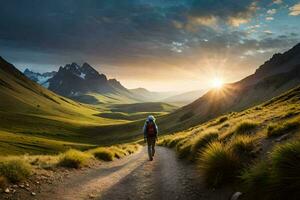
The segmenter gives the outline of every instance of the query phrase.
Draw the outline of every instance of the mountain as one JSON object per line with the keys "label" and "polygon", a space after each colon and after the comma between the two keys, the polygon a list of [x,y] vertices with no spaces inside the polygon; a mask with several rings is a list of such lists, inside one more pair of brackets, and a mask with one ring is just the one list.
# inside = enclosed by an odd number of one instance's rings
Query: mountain
{"label": "mountain", "polygon": [[133,89],[130,89],[129,91],[139,98],[140,99],[141,99],[145,102],[158,102],[156,101],[166,102],[165,99],[172,96],[177,95],[178,95],[178,92],[156,92],[150,91],[144,88],[137,88]]}
{"label": "mountain", "polygon": [[[298,44],[288,51],[282,54],[275,54],[273,57],[258,68],[255,73],[235,83],[225,85],[222,89],[215,89],[211,90],[195,101],[188,105],[181,108],[167,116],[161,118],[161,123],[165,130],[180,130],[208,120],[222,114],[235,111],[240,111],[249,107],[256,105],[272,98],[300,84],[300,44]],[[174,123],[167,123],[171,121]]]}
{"label": "mountain", "polygon": [[47,88],[49,87],[49,83],[48,80],[54,76],[55,76],[57,72],[54,71],[50,72],[41,73],[35,72],[32,71],[27,68],[26,68],[23,73],[26,76],[30,79]]}
{"label": "mountain", "polygon": [[109,82],[107,78],[104,74],[101,74],[92,67],[89,64],[85,63],[81,66],[75,63],[71,63],[73,64],[68,64],[64,67],[60,67],[58,71],[55,76],[49,79],[49,89],[61,95],[70,97],[75,96],[79,94],[84,94],[90,92],[105,93],[116,92],[116,88],[112,86],[116,84],[114,81]]}
{"label": "mountain", "polygon": [[58,72],[51,72],[42,74],[33,72],[27,69],[23,73],[32,80],[42,85],[52,91],[58,94],[83,103],[92,104],[104,104],[127,103],[152,102],[156,102],[170,96],[176,94],[169,92],[151,92],[142,88],[134,89],[130,90],[125,87],[116,79],[108,79],[105,75],[100,73],[87,63],[85,63],[81,66],[76,63],[72,63],[59,68]]}
{"label": "mountain", "polygon": [[162,102],[174,103],[178,105],[186,105],[190,103],[191,103],[197,99],[205,93],[205,90],[196,90],[192,91],[186,92],[169,97],[161,101],[164,101]]}

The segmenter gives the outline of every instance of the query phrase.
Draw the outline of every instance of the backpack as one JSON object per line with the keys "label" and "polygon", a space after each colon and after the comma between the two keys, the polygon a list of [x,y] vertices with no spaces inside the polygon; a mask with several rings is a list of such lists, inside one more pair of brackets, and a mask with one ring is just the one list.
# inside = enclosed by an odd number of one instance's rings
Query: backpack
{"label": "backpack", "polygon": [[146,128],[147,132],[147,136],[149,137],[153,137],[156,136],[156,128],[154,123],[148,123],[147,126],[147,130]]}

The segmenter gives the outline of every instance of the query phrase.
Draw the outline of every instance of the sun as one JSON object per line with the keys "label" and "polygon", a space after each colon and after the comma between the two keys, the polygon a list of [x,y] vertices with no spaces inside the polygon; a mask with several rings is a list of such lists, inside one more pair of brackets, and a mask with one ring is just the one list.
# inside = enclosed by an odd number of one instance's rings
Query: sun
{"label": "sun", "polygon": [[214,78],[212,81],[212,87],[218,89],[222,88],[223,84],[224,84],[222,79],[218,78]]}

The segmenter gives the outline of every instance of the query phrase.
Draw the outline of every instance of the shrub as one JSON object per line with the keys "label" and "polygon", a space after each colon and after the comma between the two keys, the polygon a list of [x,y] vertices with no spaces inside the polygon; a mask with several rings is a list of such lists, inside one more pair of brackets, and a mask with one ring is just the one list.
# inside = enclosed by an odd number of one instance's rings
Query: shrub
{"label": "shrub", "polygon": [[0,176],[0,189],[5,189],[7,187],[8,183],[7,178],[3,176]]}
{"label": "shrub", "polygon": [[10,182],[15,183],[16,183],[25,179],[31,174],[32,170],[31,166],[27,163],[24,161],[20,159],[6,159],[8,160],[1,161],[0,164],[0,175],[6,177]]}
{"label": "shrub", "polygon": [[79,168],[85,165],[91,156],[87,153],[86,153],[76,150],[70,149],[72,150],[69,150],[63,154],[62,154],[60,159],[58,163],[59,166],[70,168]]}
{"label": "shrub", "polygon": [[254,139],[248,136],[237,136],[236,138],[232,138],[234,139],[230,142],[229,147],[235,155],[239,157],[241,161],[244,161],[249,162],[251,158],[253,158],[255,155],[254,151],[256,147]]}
{"label": "shrub", "polygon": [[281,198],[285,197],[288,195],[290,199],[295,199],[300,196],[300,190],[299,192],[300,184],[300,141],[296,142],[290,143],[277,147],[271,154],[271,159],[273,174],[273,190],[277,192]]}
{"label": "shrub", "polygon": [[246,121],[239,123],[236,127],[234,132],[235,132],[236,135],[250,134],[253,133],[258,126],[258,124],[254,122],[250,121]]}
{"label": "shrub", "polygon": [[300,122],[297,120],[291,120],[279,125],[272,125],[268,126],[267,132],[267,136],[270,137],[275,137],[283,135],[300,127]]}
{"label": "shrub", "polygon": [[214,132],[209,132],[211,133],[202,134],[200,135],[195,139],[193,144],[191,148],[193,154],[195,154],[200,150],[206,146],[208,144],[218,139],[218,133]]}
{"label": "shrub", "polygon": [[98,148],[96,149],[92,152],[95,157],[100,160],[107,161],[112,161],[114,158],[114,152],[111,150],[104,148]]}
{"label": "shrub", "polygon": [[206,147],[200,155],[199,164],[200,169],[205,182],[208,186],[213,187],[217,187],[225,183],[229,183],[235,179],[239,172],[240,166],[238,158],[229,150],[231,149],[226,148],[219,142],[213,142]]}

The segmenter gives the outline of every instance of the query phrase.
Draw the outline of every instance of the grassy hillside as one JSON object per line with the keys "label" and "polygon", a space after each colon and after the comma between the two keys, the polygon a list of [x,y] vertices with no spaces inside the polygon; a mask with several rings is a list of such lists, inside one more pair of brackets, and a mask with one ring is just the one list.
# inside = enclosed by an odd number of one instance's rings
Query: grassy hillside
{"label": "grassy hillside", "polygon": [[[154,103],[134,103],[129,99],[125,99],[124,96],[106,95],[102,95],[90,94],[103,103],[96,106],[80,103],[58,95],[44,88],[27,78],[14,67],[1,58],[0,65],[0,155],[31,153],[29,154],[54,153],[71,148],[84,149],[91,148],[96,145],[109,145],[138,139],[141,135],[141,128],[146,117],[150,114],[157,116],[163,115],[176,109],[176,107],[168,104],[158,102]],[[132,103],[130,104],[116,104],[120,102]]]}
{"label": "grassy hillside", "polygon": [[220,89],[215,89],[211,90],[201,97],[192,103],[183,107],[172,113],[160,119],[162,129],[168,132],[176,130],[182,130],[206,121],[223,114],[230,112],[237,112],[259,104],[283,93],[295,87],[300,84],[300,62],[299,58],[300,54],[300,44],[298,44],[283,54],[276,54],[257,69],[255,73],[235,83],[225,85]]}
{"label": "grassy hillside", "polygon": [[[1,58],[0,63],[0,127],[1,134],[0,135],[1,140],[0,147],[1,153],[9,152],[8,147],[14,152],[34,152],[38,151],[51,152],[68,148],[68,146],[88,147],[93,139],[88,137],[84,131],[85,128],[92,127],[113,125],[126,122],[127,121],[105,118],[98,116],[100,110],[91,106],[85,105],[57,95],[49,91],[28,79],[21,73],[11,65]],[[49,145],[45,144],[49,141]]]}
{"label": "grassy hillside", "polygon": [[279,96],[274,98],[267,102],[240,112],[232,112],[199,125],[177,133],[163,137],[159,144],[174,148],[180,158],[185,158],[190,160],[199,166],[199,173],[201,173],[208,187],[219,187],[230,184],[246,193],[246,199],[283,199],[287,194],[291,200],[299,198],[299,184],[300,176],[299,172],[300,144],[300,86]]}
{"label": "grassy hillside", "polygon": [[274,97],[300,84],[300,65],[296,65],[291,71],[270,76],[252,85],[246,86],[243,80],[239,82],[225,85],[222,89],[217,89],[211,90],[200,98],[192,103],[181,108],[160,120],[163,129],[167,131],[182,130],[195,125],[201,123],[228,112],[236,112],[257,105]]}

